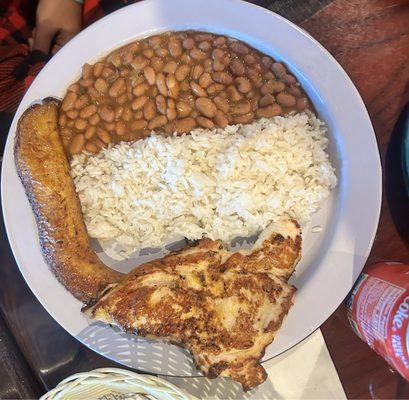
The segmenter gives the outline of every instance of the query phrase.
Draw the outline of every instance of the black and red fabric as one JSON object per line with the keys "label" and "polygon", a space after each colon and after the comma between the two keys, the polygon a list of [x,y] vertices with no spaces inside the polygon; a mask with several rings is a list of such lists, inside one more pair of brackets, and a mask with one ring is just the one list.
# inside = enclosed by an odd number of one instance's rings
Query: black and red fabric
{"label": "black and red fabric", "polygon": [[[36,76],[48,60],[50,56],[38,51],[30,51],[29,44],[29,39],[32,35],[32,31],[35,25],[35,17],[38,1],[28,0],[0,0],[0,154],[2,154],[8,131],[14,114],[24,94]],[[136,1],[128,0],[85,0],[83,7],[84,28],[107,14]]]}

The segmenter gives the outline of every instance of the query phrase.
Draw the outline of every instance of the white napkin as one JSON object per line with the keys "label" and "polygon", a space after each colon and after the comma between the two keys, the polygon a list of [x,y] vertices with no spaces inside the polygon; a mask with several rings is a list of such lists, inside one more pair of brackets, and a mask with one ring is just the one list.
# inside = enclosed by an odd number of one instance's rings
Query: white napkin
{"label": "white napkin", "polygon": [[230,380],[222,378],[211,380],[204,378],[185,378],[163,377],[189,393],[199,398],[208,400],[231,399],[237,400],[242,399],[260,400],[265,399],[292,399],[346,399],[344,391],[320,330],[317,330],[302,342],[286,352],[263,364],[268,373],[268,378],[264,383],[254,390],[244,393],[240,385]]}

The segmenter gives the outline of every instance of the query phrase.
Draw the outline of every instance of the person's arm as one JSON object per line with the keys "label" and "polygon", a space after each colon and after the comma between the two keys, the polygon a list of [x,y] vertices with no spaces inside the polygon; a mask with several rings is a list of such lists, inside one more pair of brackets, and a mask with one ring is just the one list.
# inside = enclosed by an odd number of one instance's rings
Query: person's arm
{"label": "person's arm", "polygon": [[36,25],[33,34],[33,39],[31,49],[41,51],[46,54],[53,54],[57,51],[82,29],[82,8],[81,1],[71,0],[40,0],[38,4],[36,16]]}

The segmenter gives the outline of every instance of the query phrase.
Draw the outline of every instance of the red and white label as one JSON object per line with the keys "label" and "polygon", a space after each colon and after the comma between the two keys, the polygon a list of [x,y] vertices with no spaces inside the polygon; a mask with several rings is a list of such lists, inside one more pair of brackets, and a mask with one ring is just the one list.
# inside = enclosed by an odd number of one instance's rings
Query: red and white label
{"label": "red and white label", "polygon": [[365,342],[388,361],[403,377],[409,380],[409,362],[407,342],[407,338],[409,315],[409,265],[394,263],[381,263],[368,268],[361,276],[353,289],[347,302],[349,320],[357,333]]}

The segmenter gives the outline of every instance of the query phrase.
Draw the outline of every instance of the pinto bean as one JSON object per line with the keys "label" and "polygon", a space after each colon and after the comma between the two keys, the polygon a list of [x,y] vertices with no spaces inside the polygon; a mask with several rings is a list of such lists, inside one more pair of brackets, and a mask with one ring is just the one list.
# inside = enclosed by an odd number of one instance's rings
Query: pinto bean
{"label": "pinto bean", "polygon": [[118,136],[122,136],[126,134],[127,132],[126,124],[124,122],[120,121],[116,122],[115,131]]}
{"label": "pinto bean", "polygon": [[134,100],[133,101],[131,105],[132,109],[136,111],[142,109],[148,100],[148,97],[146,96],[141,96],[139,97],[138,97]]}
{"label": "pinto bean", "polygon": [[210,74],[211,73],[205,72],[200,76],[199,80],[199,84],[202,88],[206,89],[209,85],[213,83],[213,81]]}
{"label": "pinto bean", "polygon": [[163,72],[170,74],[175,74],[176,71],[178,67],[177,63],[173,60],[172,60],[168,62],[164,65]]}
{"label": "pinto bean", "polygon": [[191,56],[187,53],[182,53],[181,57],[180,58],[180,62],[188,65],[192,64],[192,60]]}
{"label": "pinto bean", "polygon": [[308,99],[306,97],[302,97],[302,98],[297,99],[297,101],[296,105],[298,110],[302,111],[306,108],[308,107]]}
{"label": "pinto bean", "polygon": [[232,77],[229,73],[222,71],[220,72],[215,72],[212,74],[212,78],[215,82],[220,83],[225,85],[229,85],[233,82],[233,78]]}
{"label": "pinto bean", "polygon": [[97,106],[93,104],[90,104],[82,109],[80,112],[80,117],[86,119],[87,119],[91,116],[97,112]]}
{"label": "pinto bean", "polygon": [[205,41],[200,42],[198,46],[199,49],[206,52],[207,51],[209,51],[212,47],[212,46],[209,41],[205,40]]}
{"label": "pinto bean", "polygon": [[68,111],[67,110],[66,116],[67,114],[67,117],[71,119],[75,119],[78,118],[79,114],[79,111],[75,109],[73,109]]}
{"label": "pinto bean", "polygon": [[269,57],[267,56],[263,56],[261,59],[262,64],[267,68],[271,68],[272,64],[273,64],[273,60]]}
{"label": "pinto bean", "polygon": [[154,69],[150,66],[146,66],[143,70],[143,71],[145,78],[149,85],[154,85],[156,81],[156,73]]}
{"label": "pinto bean", "polygon": [[242,99],[243,96],[239,93],[235,86],[231,85],[227,87],[226,92],[231,101],[236,102]]}
{"label": "pinto bean", "polygon": [[282,113],[282,109],[280,105],[276,104],[272,104],[265,107],[259,108],[256,112],[257,117],[262,118],[260,117],[270,118],[281,114]]}
{"label": "pinto bean", "polygon": [[166,85],[166,79],[164,75],[165,74],[159,73],[156,77],[156,84],[159,91],[163,96],[167,96],[168,92],[168,89]]}
{"label": "pinto bean", "polygon": [[105,105],[101,107],[99,111],[99,114],[102,120],[109,123],[113,121],[115,117],[115,113],[111,106]]}
{"label": "pinto bean", "polygon": [[97,129],[96,133],[99,138],[103,143],[107,144],[111,143],[112,139],[110,134],[105,130],[103,129]]}
{"label": "pinto bean", "polygon": [[209,96],[212,96],[219,93],[225,89],[225,87],[223,84],[217,83],[211,83],[213,84],[209,85],[207,89],[206,89]]}
{"label": "pinto bean", "polygon": [[230,108],[230,106],[228,100],[219,96],[217,96],[213,98],[214,103],[215,103],[219,110],[226,114],[229,112]]}
{"label": "pinto bean", "polygon": [[101,76],[104,66],[105,65],[101,62],[97,62],[93,67],[92,70],[92,74],[94,78],[99,78]]}
{"label": "pinto bean", "polygon": [[87,121],[85,119],[79,118],[75,120],[75,128],[81,131],[86,129],[87,125]]}
{"label": "pinto bean", "polygon": [[181,82],[180,83],[180,89],[183,93],[184,92],[190,91],[190,86],[189,81],[185,80]]}
{"label": "pinto bean", "polygon": [[248,113],[239,115],[233,115],[232,118],[232,122],[235,124],[245,124],[249,123],[253,120],[254,116],[255,115],[251,112]]}
{"label": "pinto bean", "polygon": [[207,58],[207,54],[203,51],[199,49],[195,48],[193,48],[190,52],[189,54],[193,59],[198,61],[202,61]]}
{"label": "pinto bean", "polygon": [[200,64],[198,64],[194,66],[192,70],[192,78],[196,80],[198,80],[204,71],[204,67]]}
{"label": "pinto bean", "polygon": [[177,113],[179,118],[184,118],[188,116],[191,112],[192,111],[192,107],[186,102],[182,101],[179,101],[176,105]]}
{"label": "pinto bean", "polygon": [[214,35],[210,33],[197,33],[196,35],[195,33],[194,39],[197,41],[212,40],[214,37]]}
{"label": "pinto bean", "polygon": [[[131,64],[132,61],[134,57],[133,53],[130,51],[125,51],[122,55],[122,60],[123,64],[127,65]],[[126,71],[128,71],[127,69]]]}
{"label": "pinto bean", "polygon": [[257,61],[256,56],[255,58],[253,54],[248,54],[244,56],[244,60],[246,63],[246,64],[250,65],[254,65]]}
{"label": "pinto bean", "polygon": [[245,74],[245,68],[243,62],[239,59],[233,59],[230,63],[229,67],[233,74],[237,76],[241,76]]}
{"label": "pinto bean", "polygon": [[175,120],[175,124],[174,126],[176,131],[182,133],[187,133],[193,130],[197,125],[195,119],[191,117],[186,117],[188,118],[179,119]]}
{"label": "pinto bean", "polygon": [[111,97],[115,97],[114,98],[119,96],[125,88],[125,80],[122,78],[118,78],[111,86],[108,93]]}
{"label": "pinto bean", "polygon": [[236,41],[234,41],[230,43],[230,46],[231,50],[239,54],[246,55],[244,54],[248,54],[249,50],[249,48],[245,45],[243,43]]}
{"label": "pinto bean", "polygon": [[195,44],[194,40],[191,38],[187,38],[183,40],[182,44],[183,48],[189,50],[193,48]]}
{"label": "pinto bean", "polygon": [[149,99],[146,103],[143,108],[143,115],[145,119],[149,121],[153,119],[156,115],[156,108],[155,104],[153,100]]}
{"label": "pinto bean", "polygon": [[100,122],[100,118],[99,114],[93,114],[89,119],[89,123],[94,126],[98,124]]}
{"label": "pinto bean", "polygon": [[287,73],[286,69],[282,63],[276,62],[272,64],[271,68],[275,75],[279,78],[280,78]]}
{"label": "pinto bean", "polygon": [[196,119],[199,125],[204,128],[207,129],[212,129],[214,128],[214,124],[212,120],[208,118],[202,116],[198,116]]}
{"label": "pinto bean", "polygon": [[112,132],[115,128],[115,122],[104,122],[104,124],[103,124],[106,130],[109,130],[107,131]]}
{"label": "pinto bean", "polygon": [[79,154],[83,149],[85,141],[84,135],[82,134],[78,134],[76,135],[75,135],[71,142],[69,147],[69,151],[71,155]]}
{"label": "pinto bean", "polygon": [[296,79],[293,75],[287,73],[286,75],[285,73],[283,77],[282,75],[282,80],[289,85],[293,85],[297,83]]}
{"label": "pinto bean", "polygon": [[213,101],[210,99],[205,97],[201,97],[197,99],[196,98],[195,106],[196,104],[196,108],[199,112],[201,114],[206,117],[211,118],[215,116],[217,112],[217,108]]}
{"label": "pinto bean", "polygon": [[121,118],[124,111],[124,108],[121,106],[120,106],[115,109],[115,120],[119,120]]}
{"label": "pinto bean", "polygon": [[172,121],[176,119],[178,114],[177,113],[176,109],[168,108],[166,111],[166,115],[169,121]]}
{"label": "pinto bean", "polygon": [[155,55],[154,51],[151,48],[147,48],[142,52],[145,57],[149,59],[150,59]]}
{"label": "pinto bean", "polygon": [[237,86],[238,91],[245,94],[250,92],[252,90],[252,86],[249,80],[245,77],[239,77],[235,79],[235,82]]}
{"label": "pinto bean", "polygon": [[78,94],[80,90],[80,87],[78,83],[73,83],[75,84],[72,84],[68,87],[67,92],[73,92]]}
{"label": "pinto bean", "polygon": [[85,139],[89,140],[89,139],[93,137],[96,131],[96,127],[94,126],[89,126],[86,130],[84,134]]}
{"label": "pinto bean", "polygon": [[97,149],[102,149],[106,147],[108,145],[103,142],[103,141],[98,138],[93,138],[92,143],[93,143],[99,148]]}
{"label": "pinto bean", "polygon": [[266,80],[276,80],[276,77],[272,72],[268,71],[266,73],[265,71],[263,78]]}
{"label": "pinto bean", "polygon": [[133,69],[142,71],[149,63],[149,60],[146,58],[140,55],[138,55],[132,60],[131,65],[133,68]]}
{"label": "pinto bean", "polygon": [[90,64],[86,63],[85,63],[82,68],[82,77],[84,80],[88,80],[88,79],[92,78],[92,66]]}
{"label": "pinto bean", "polygon": [[282,81],[274,81],[273,84],[273,93],[278,93],[284,90],[285,90],[286,86],[285,85]]}
{"label": "pinto bean", "polygon": [[208,58],[209,59],[207,59],[203,61],[204,71],[210,74],[214,71],[213,70],[212,60]]}
{"label": "pinto bean", "polygon": [[61,106],[63,111],[66,111],[71,110],[74,106],[77,100],[77,95],[75,92],[69,91],[71,92],[68,92],[63,101]]}
{"label": "pinto bean", "polygon": [[220,110],[218,110],[214,118],[215,124],[222,128],[225,128],[228,124],[228,120],[225,114]]}
{"label": "pinto bean", "polygon": [[148,128],[151,130],[153,130],[163,126],[168,122],[166,116],[164,115],[159,115],[155,117],[148,123]]}
{"label": "pinto bean", "polygon": [[91,100],[95,102],[99,101],[100,97],[101,97],[101,93],[97,91],[94,87],[91,87],[87,89],[88,95],[90,96]]}
{"label": "pinto bean", "polygon": [[251,105],[249,101],[247,100],[241,100],[240,102],[233,104],[230,106],[230,110],[233,115],[243,115],[249,113],[251,110]]}
{"label": "pinto bean", "polygon": [[166,78],[166,85],[168,89],[168,96],[172,98],[177,98],[180,90],[179,85],[174,75],[173,74],[169,74]]}
{"label": "pinto bean", "polygon": [[67,122],[67,115],[63,113],[60,113],[59,118],[59,126],[61,127],[65,127],[65,126]]}
{"label": "pinto bean", "polygon": [[225,37],[221,36],[215,39],[213,43],[217,47],[224,45],[227,41],[227,39]]}
{"label": "pinto bean", "polygon": [[170,41],[168,46],[169,50],[170,53],[173,58],[178,58],[182,53],[182,46],[180,41],[178,40],[173,40],[171,41]]}
{"label": "pinto bean", "polygon": [[144,130],[147,127],[148,123],[146,120],[140,119],[139,120],[135,120],[129,124],[130,128],[130,129],[135,132],[136,130],[136,132]]}
{"label": "pinto bean", "polygon": [[158,73],[163,72],[164,62],[164,60],[160,57],[153,57],[150,64],[156,73]]}
{"label": "pinto bean", "polygon": [[207,96],[207,92],[197,83],[193,81],[190,82],[190,87],[192,91],[196,96],[201,97],[205,97]]}
{"label": "pinto bean", "polygon": [[260,107],[264,107],[271,104],[275,103],[275,99],[273,95],[271,94],[265,94],[259,101],[259,103]]}
{"label": "pinto bean", "polygon": [[167,108],[166,105],[166,100],[164,96],[159,94],[159,95],[156,96],[155,100],[157,109],[161,114],[166,115]]}
{"label": "pinto bean", "polygon": [[259,72],[254,69],[250,69],[247,71],[247,75],[252,83],[255,87],[260,88],[263,84],[263,80]]}
{"label": "pinto bean", "polygon": [[275,82],[276,81],[270,80],[269,80],[261,86],[260,91],[263,95],[267,94],[271,93],[270,94],[274,92]]}
{"label": "pinto bean", "polygon": [[302,97],[302,92],[300,88],[296,86],[291,86],[287,88],[287,92],[292,95],[296,97]]}
{"label": "pinto bean", "polygon": [[158,57],[165,58],[169,53],[168,49],[160,46],[159,46],[154,49],[155,53]]}
{"label": "pinto bean", "polygon": [[98,152],[99,148],[99,147],[95,145],[95,144],[91,142],[87,142],[85,145],[85,150],[89,152],[94,154]]}
{"label": "pinto bean", "polygon": [[149,87],[147,83],[142,83],[136,86],[135,86],[132,92],[135,96],[141,96],[145,94],[149,89]]}
{"label": "pinto bean", "polygon": [[[134,113],[131,109],[130,107],[124,107],[124,111],[122,115],[122,119],[127,122],[132,121],[130,120],[134,117],[135,119],[142,118],[142,112],[141,110],[137,111]],[[139,113],[139,117],[138,115]]]}
{"label": "pinto bean", "polygon": [[190,66],[184,64],[180,66],[179,66],[176,71],[175,74],[175,78],[180,82],[184,80],[188,75],[190,72]]}
{"label": "pinto bean", "polygon": [[292,107],[296,105],[296,99],[293,95],[285,93],[286,92],[280,92],[276,97],[278,103],[283,106],[286,107]]}

